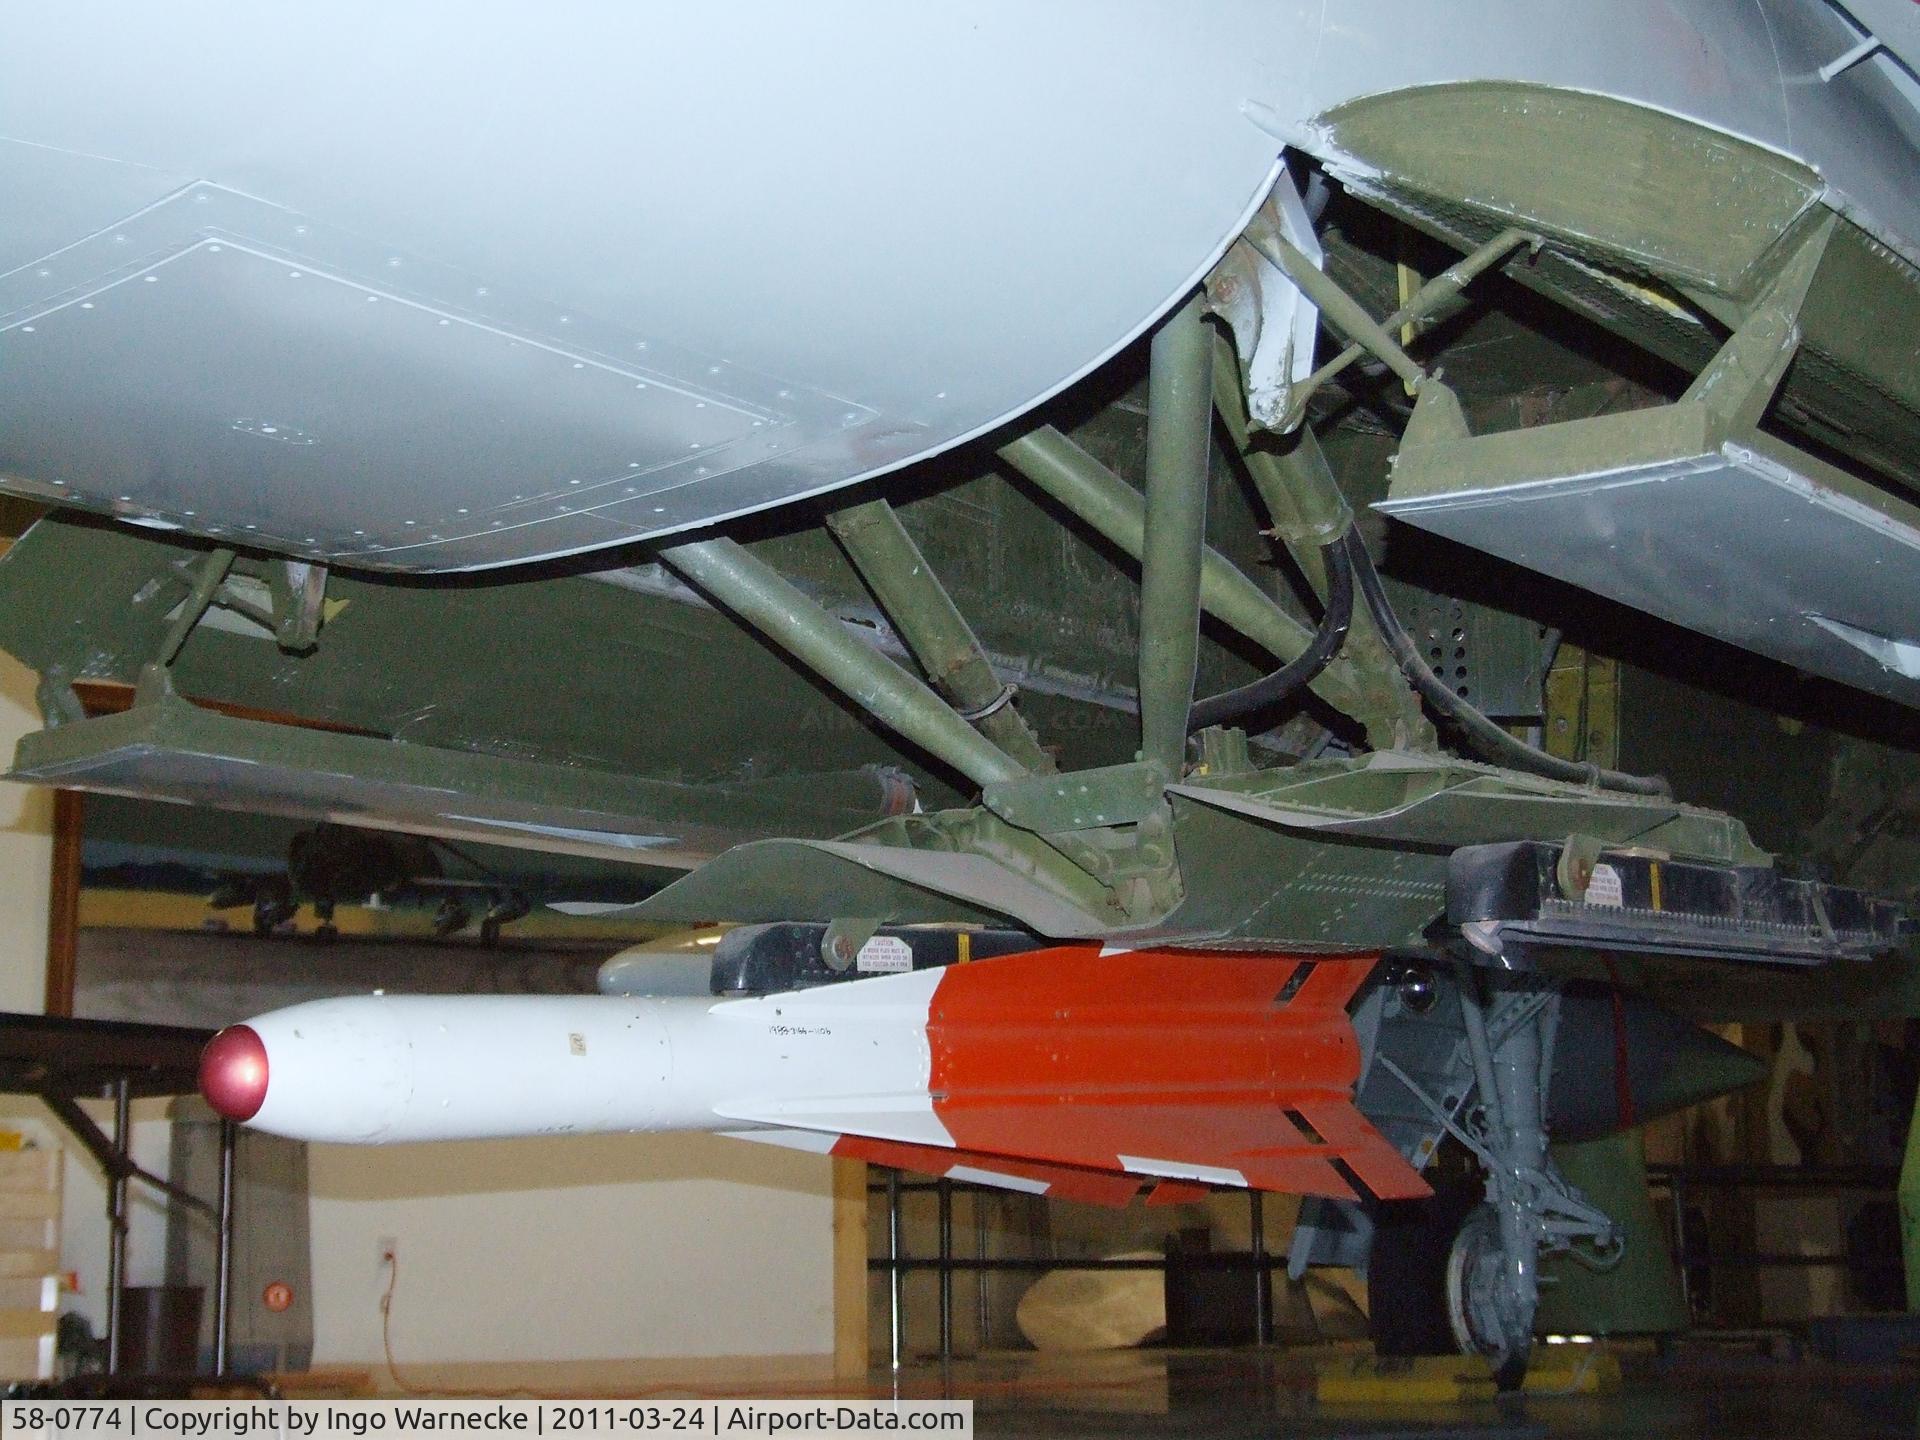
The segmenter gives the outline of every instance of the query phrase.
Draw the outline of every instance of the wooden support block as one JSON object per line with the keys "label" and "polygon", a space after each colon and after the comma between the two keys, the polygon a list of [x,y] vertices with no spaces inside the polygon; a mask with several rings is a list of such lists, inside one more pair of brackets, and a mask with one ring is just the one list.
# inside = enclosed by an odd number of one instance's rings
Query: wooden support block
{"label": "wooden support block", "polygon": [[54,1333],[50,1330],[40,1335],[0,1340],[0,1381],[50,1379],[53,1373],[56,1338]]}
{"label": "wooden support block", "polygon": [[27,1338],[54,1333],[57,1321],[57,1314],[37,1309],[9,1309],[0,1311],[0,1340]]}
{"label": "wooden support block", "polygon": [[0,1189],[0,1220],[58,1220],[60,1213],[61,1197],[59,1191],[42,1189],[13,1191]]}
{"label": "wooden support block", "polygon": [[51,1311],[57,1309],[59,1289],[59,1277],[51,1274],[17,1278],[0,1278],[0,1309]]}
{"label": "wooden support block", "polygon": [[14,1219],[0,1218],[0,1251],[38,1251],[57,1250],[59,1243],[57,1210],[55,1216],[29,1219]]}
{"label": "wooden support block", "polygon": [[867,1165],[856,1160],[834,1159],[833,1166],[833,1292],[835,1376],[845,1379],[864,1379],[868,1366],[869,1319],[868,1314],[868,1220]]}
{"label": "wooden support block", "polygon": [[356,1399],[374,1398],[380,1393],[367,1370],[337,1369],[319,1369],[303,1372],[275,1373],[266,1377],[280,1394],[289,1400]]}
{"label": "wooden support block", "polygon": [[61,1152],[56,1148],[0,1150],[0,1191],[58,1190],[60,1177],[58,1167]]}

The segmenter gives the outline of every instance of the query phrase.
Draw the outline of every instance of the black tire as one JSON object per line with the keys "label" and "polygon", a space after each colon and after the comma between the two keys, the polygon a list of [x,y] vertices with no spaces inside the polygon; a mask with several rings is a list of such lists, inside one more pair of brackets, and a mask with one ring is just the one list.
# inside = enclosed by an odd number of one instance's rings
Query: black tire
{"label": "black tire", "polygon": [[1521,1337],[1517,1349],[1488,1350],[1482,1340],[1491,1338],[1468,1333],[1472,1322],[1463,1318],[1464,1287],[1475,1256],[1484,1253],[1489,1241],[1498,1251],[1500,1226],[1498,1215],[1491,1203],[1476,1206],[1465,1219],[1448,1261],[1447,1303],[1448,1317],[1457,1347],[1467,1352],[1487,1354],[1493,1361],[1493,1376],[1498,1391],[1505,1393],[1521,1389],[1531,1357],[1532,1334]]}
{"label": "black tire", "polygon": [[1384,1203],[1375,1211],[1375,1229],[1367,1276],[1370,1328],[1376,1352],[1383,1356],[1450,1355],[1459,1351],[1448,1317],[1447,1266],[1453,1243],[1466,1219],[1481,1203],[1482,1187],[1477,1180],[1456,1180],[1435,1175],[1436,1194],[1420,1200]]}

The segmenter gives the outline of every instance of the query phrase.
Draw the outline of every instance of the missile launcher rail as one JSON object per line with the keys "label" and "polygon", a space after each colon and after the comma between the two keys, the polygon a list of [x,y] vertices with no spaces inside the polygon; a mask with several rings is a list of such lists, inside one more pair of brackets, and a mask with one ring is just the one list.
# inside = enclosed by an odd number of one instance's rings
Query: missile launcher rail
{"label": "missile launcher rail", "polygon": [[1605,849],[1572,841],[1560,846],[1531,841],[1463,847],[1454,852],[1448,866],[1447,919],[1483,949],[1497,952],[1545,948],[1636,953],[1767,965],[1810,966],[1843,960],[1866,961],[1899,948],[1914,932],[1914,920],[1901,906],[1846,887],[1784,876],[1771,866],[1707,863],[1624,849]]}
{"label": "missile launcher rail", "polygon": [[883,926],[864,934],[858,929],[818,923],[789,922],[742,926],[727,933],[713,951],[711,989],[715,996],[766,995],[867,978],[874,975],[940,967],[1044,948],[1048,942],[1019,930]]}

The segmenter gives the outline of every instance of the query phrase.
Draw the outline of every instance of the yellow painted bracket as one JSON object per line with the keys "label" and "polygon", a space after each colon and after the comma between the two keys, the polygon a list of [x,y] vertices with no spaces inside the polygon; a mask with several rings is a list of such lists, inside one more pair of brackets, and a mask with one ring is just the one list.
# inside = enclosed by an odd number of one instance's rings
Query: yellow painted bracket
{"label": "yellow painted bracket", "polygon": [[1382,1357],[1364,1353],[1340,1356],[1324,1363],[1316,1377],[1315,1398],[1323,1404],[1424,1405],[1492,1400],[1497,1387],[1487,1360],[1480,1356]]}
{"label": "yellow painted bracket", "polygon": [[[1315,1399],[1324,1404],[1405,1405],[1457,1404],[1492,1400],[1498,1392],[1490,1365],[1484,1356],[1383,1357],[1364,1353],[1335,1356],[1321,1363],[1316,1376]],[[1607,1394],[1619,1390],[1622,1379],[1618,1358],[1600,1346],[1583,1344],[1536,1348],[1522,1390],[1537,1397]]]}
{"label": "yellow painted bracket", "polygon": [[1536,1346],[1523,1386],[1524,1394],[1536,1397],[1608,1394],[1620,1389],[1622,1376],[1618,1359],[1603,1348],[1588,1343],[1542,1348]]}

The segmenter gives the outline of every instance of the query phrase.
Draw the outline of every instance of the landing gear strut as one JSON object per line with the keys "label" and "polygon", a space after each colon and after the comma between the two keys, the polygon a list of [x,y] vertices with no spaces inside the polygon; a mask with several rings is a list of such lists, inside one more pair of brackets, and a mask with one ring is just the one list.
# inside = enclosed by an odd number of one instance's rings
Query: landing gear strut
{"label": "landing gear strut", "polygon": [[1562,1179],[1547,1153],[1545,1111],[1560,1004],[1557,990],[1536,976],[1460,962],[1459,971],[1463,1021],[1479,1102],[1466,1116],[1463,1138],[1486,1172],[1485,1203],[1466,1217],[1454,1238],[1445,1267],[1448,1323],[1461,1349],[1489,1356],[1502,1389],[1517,1388],[1526,1371],[1539,1295],[1539,1266],[1542,1254],[1570,1250],[1587,1263],[1605,1268],[1618,1260],[1622,1242],[1614,1223]]}

